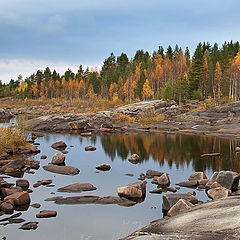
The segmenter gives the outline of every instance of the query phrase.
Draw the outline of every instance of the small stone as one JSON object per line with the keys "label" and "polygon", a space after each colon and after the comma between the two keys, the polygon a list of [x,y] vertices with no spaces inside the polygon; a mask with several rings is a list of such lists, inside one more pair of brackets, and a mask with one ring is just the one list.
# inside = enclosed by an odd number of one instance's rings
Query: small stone
{"label": "small stone", "polygon": [[38,225],[38,222],[28,222],[24,224],[18,229],[27,230],[33,230],[37,229]]}
{"label": "small stone", "polygon": [[196,196],[196,192],[194,191],[192,191],[190,192],[187,193],[193,196]]}
{"label": "small stone", "polygon": [[48,157],[45,155],[43,155],[39,158],[42,159],[46,159]]}
{"label": "small stone", "polygon": [[133,177],[134,175],[135,174],[127,173],[124,175],[128,176]]}
{"label": "small stone", "polygon": [[96,166],[97,171],[98,170],[105,171],[109,171],[111,168],[112,167],[108,164],[103,164]]}
{"label": "small stone", "polygon": [[134,154],[127,160],[130,162],[134,164],[135,164],[139,163],[140,159],[139,155],[135,154]]}
{"label": "small stone", "polygon": [[56,211],[42,210],[44,211],[40,211],[40,213],[36,214],[36,217],[39,218],[45,218],[56,217],[57,216],[57,212]]}
{"label": "small stone", "polygon": [[21,218],[11,218],[7,221],[9,221],[9,223],[21,223],[27,221]]}
{"label": "small stone", "polygon": [[29,181],[25,179],[20,179],[16,180],[16,186],[17,186],[21,187],[24,191],[28,189],[29,187]]}
{"label": "small stone", "polygon": [[96,147],[90,146],[86,146],[85,149],[85,151],[95,151],[96,149]]}
{"label": "small stone", "polygon": [[177,192],[178,189],[175,187],[167,187],[166,190],[172,192]]}
{"label": "small stone", "polygon": [[160,194],[164,191],[163,190],[162,188],[158,188],[156,189],[155,189],[151,191],[149,192],[151,193]]}
{"label": "small stone", "polygon": [[186,181],[175,184],[183,187],[196,187],[198,185],[198,181],[196,180],[192,180],[190,181]]}
{"label": "small stone", "polygon": [[31,204],[31,207],[36,208],[40,208],[42,206],[38,203],[33,203],[35,204]]}

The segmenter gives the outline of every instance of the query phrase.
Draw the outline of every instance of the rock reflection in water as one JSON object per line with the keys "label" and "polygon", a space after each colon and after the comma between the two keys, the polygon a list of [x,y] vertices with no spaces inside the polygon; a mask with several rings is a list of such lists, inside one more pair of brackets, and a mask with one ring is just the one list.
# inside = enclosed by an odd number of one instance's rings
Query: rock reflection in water
{"label": "rock reflection in water", "polygon": [[[236,153],[235,149],[238,144],[238,141],[231,139],[226,139],[217,137],[203,136],[194,136],[188,135],[170,134],[143,133],[141,134],[113,134],[109,136],[103,135],[100,136],[102,146],[106,154],[114,161],[115,158],[120,157],[124,162],[130,154],[137,153],[140,157],[140,164],[145,161],[148,161],[151,157],[155,161],[159,162],[160,166],[161,166],[167,163],[170,168],[173,164],[176,164],[177,168],[182,167],[186,164],[189,165],[190,161],[195,171],[213,170],[213,171],[222,169],[227,170],[231,169],[240,172],[240,154]],[[220,156],[201,158],[200,155],[206,153],[213,153],[215,152],[219,152]]]}

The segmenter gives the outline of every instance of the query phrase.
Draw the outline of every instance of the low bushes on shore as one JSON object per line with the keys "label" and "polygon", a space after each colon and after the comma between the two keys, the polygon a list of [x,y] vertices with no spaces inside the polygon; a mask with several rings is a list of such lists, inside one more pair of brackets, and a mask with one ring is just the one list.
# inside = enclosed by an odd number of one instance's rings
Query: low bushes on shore
{"label": "low bushes on shore", "polygon": [[0,155],[9,149],[15,150],[16,149],[20,146],[27,145],[26,137],[24,135],[20,130],[16,129],[11,127],[5,128],[0,127]]}

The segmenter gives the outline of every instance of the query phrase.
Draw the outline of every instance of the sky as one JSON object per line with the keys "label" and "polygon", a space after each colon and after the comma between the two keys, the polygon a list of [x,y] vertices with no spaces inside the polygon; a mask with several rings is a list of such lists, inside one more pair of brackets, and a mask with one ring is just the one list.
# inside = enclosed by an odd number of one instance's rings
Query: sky
{"label": "sky", "polygon": [[142,49],[151,53],[161,45],[165,49],[170,45],[174,48],[176,44],[184,49],[188,46],[192,54],[199,42],[208,41],[212,44],[216,42],[220,45],[225,41],[240,41],[240,33],[239,29],[240,17],[239,11],[240,7],[240,0],[234,0],[147,0],[67,0],[0,0],[0,80],[7,83],[11,79],[16,79],[20,73],[25,78],[39,69],[44,70],[47,66],[63,74],[69,68],[75,73],[80,65],[100,68],[112,51],[117,56],[123,52],[132,58],[137,50]]}

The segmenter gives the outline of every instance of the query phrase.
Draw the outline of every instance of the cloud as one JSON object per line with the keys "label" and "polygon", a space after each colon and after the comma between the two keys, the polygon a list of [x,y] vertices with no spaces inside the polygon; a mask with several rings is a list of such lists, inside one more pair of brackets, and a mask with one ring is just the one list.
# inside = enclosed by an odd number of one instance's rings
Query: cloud
{"label": "cloud", "polygon": [[[16,80],[20,74],[25,78],[30,76],[31,74],[35,73],[39,70],[43,70],[47,67],[49,67],[53,72],[54,68],[58,73],[62,74],[69,68],[74,72],[76,73],[79,67],[79,63],[60,62],[62,61],[56,62],[52,62],[47,60],[21,59],[10,59],[8,60],[0,59],[0,78],[1,82],[6,83],[10,81],[12,79]],[[102,67],[100,65],[92,66],[89,65],[89,69],[92,67],[97,68],[98,70]],[[84,70],[87,66],[83,66]]]}

